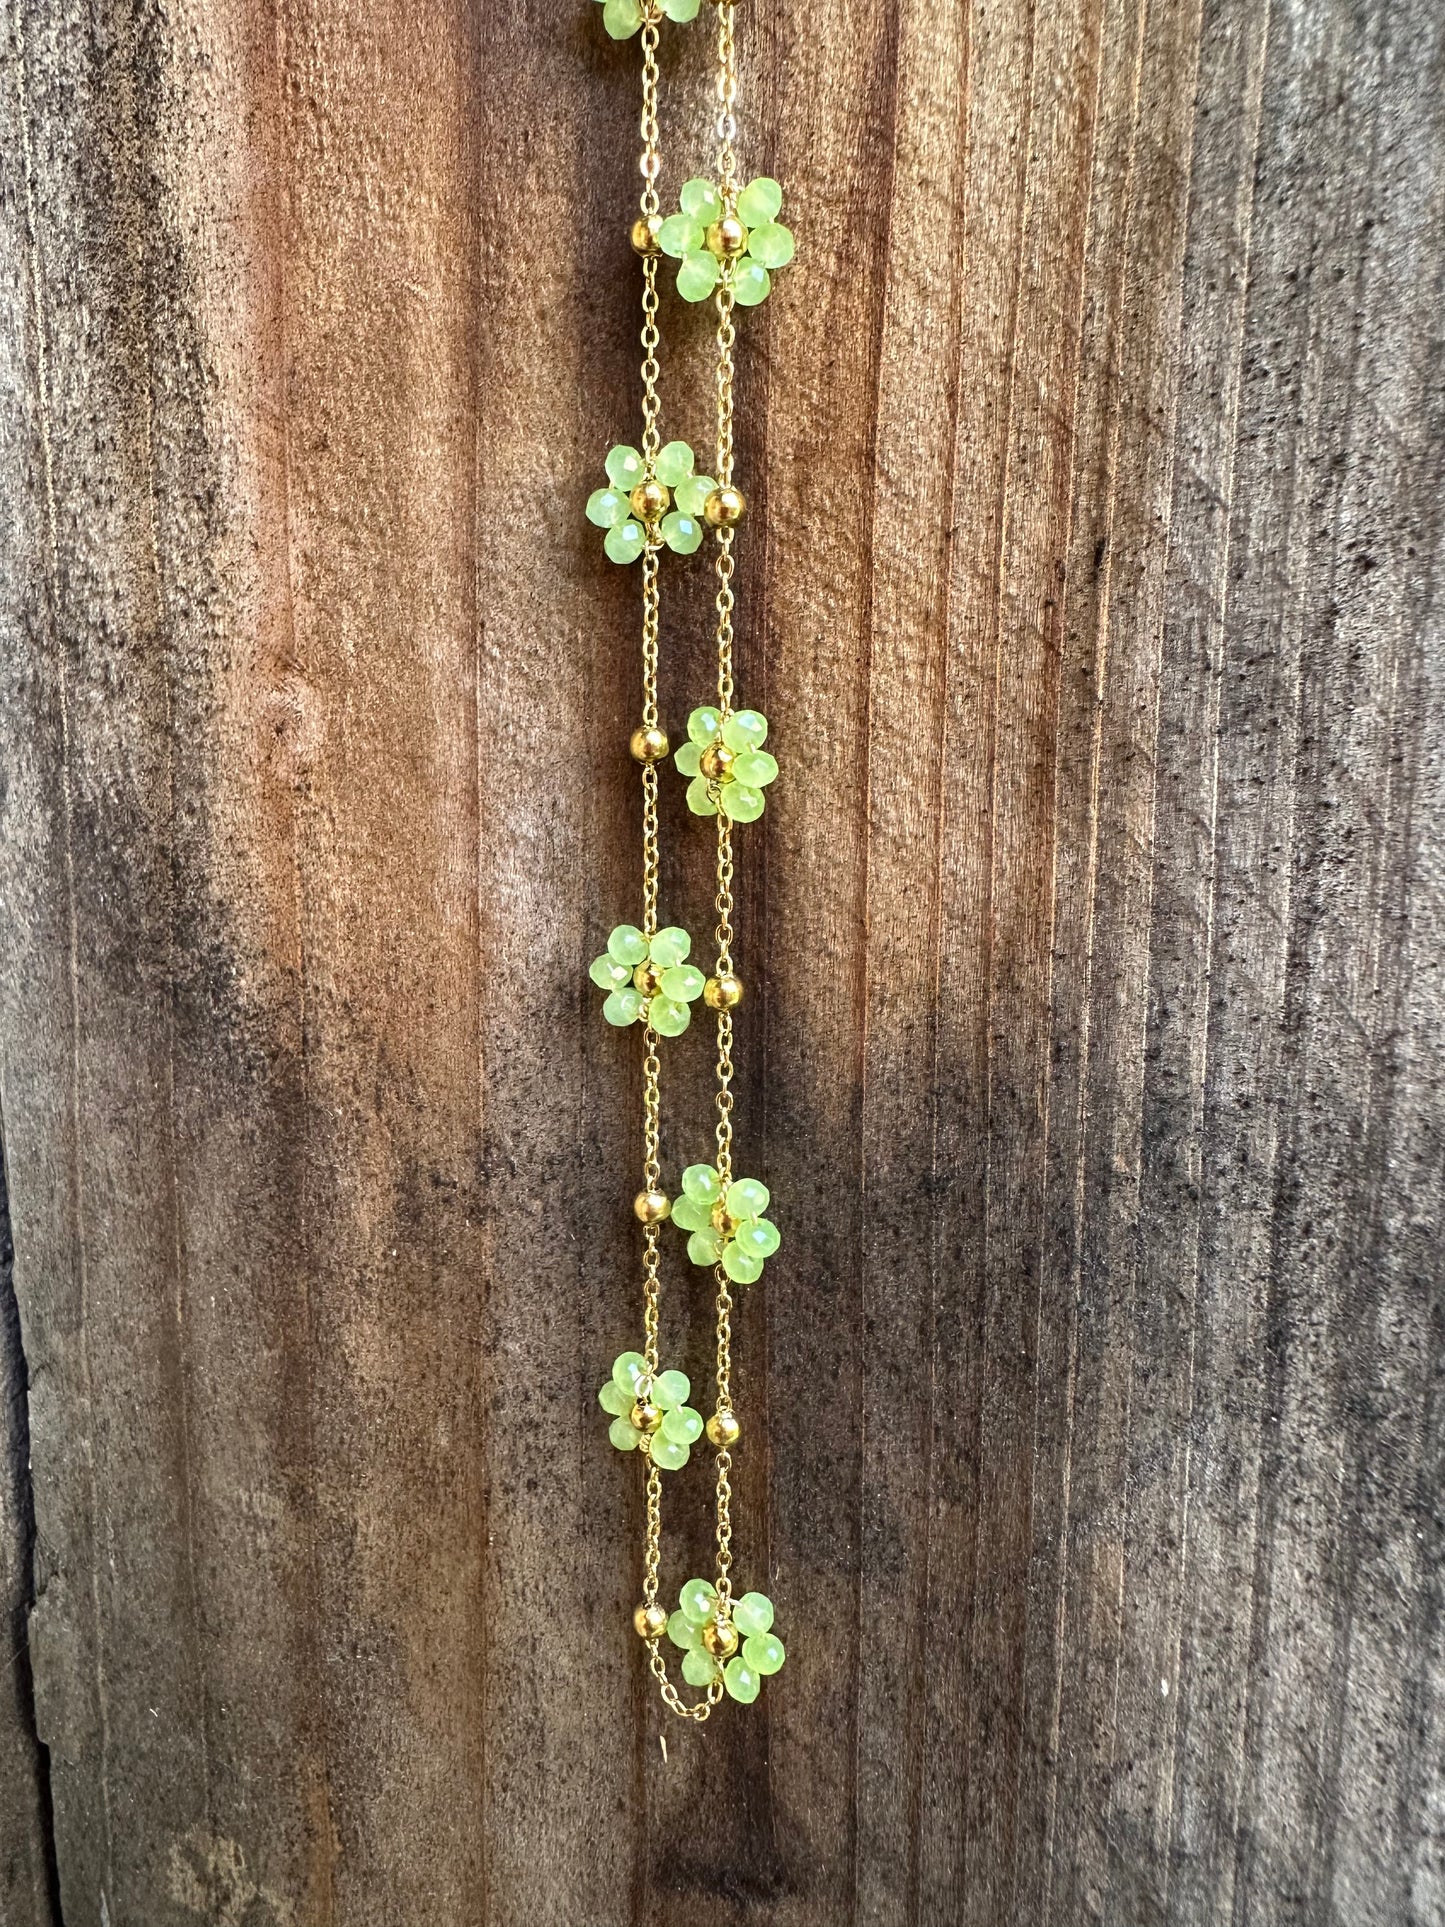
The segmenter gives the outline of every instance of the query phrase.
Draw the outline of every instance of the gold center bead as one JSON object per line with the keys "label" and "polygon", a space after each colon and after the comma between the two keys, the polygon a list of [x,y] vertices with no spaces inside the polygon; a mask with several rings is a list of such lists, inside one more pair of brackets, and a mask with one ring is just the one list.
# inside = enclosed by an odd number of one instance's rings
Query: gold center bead
{"label": "gold center bead", "polygon": [[734,752],[723,743],[715,743],[707,748],[698,759],[701,773],[711,781],[723,780],[730,776],[735,758]]}
{"label": "gold center bead", "polygon": [[670,505],[670,493],[666,487],[654,479],[649,479],[637,485],[630,493],[629,504],[634,514],[641,520],[648,523],[657,521]]}
{"label": "gold center bead", "polygon": [[734,215],[725,215],[708,227],[705,238],[706,248],[718,259],[734,259],[742,255],[748,244],[749,236],[748,229]]}

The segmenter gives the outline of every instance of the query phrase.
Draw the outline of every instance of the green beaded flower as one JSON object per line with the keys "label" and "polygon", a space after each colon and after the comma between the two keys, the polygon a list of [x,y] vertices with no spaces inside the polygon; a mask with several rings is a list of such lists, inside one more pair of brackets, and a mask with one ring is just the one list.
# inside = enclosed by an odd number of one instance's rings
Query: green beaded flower
{"label": "green beaded flower", "polygon": [[589,974],[595,985],[609,993],[602,1008],[605,1020],[616,1027],[625,1027],[643,1019],[652,1030],[665,1037],[676,1037],[687,1029],[692,1015],[688,1006],[702,994],[706,980],[701,972],[685,962],[691,947],[688,932],[676,927],[663,928],[649,938],[634,926],[624,924],[612,929],[605,953],[591,964]]}
{"label": "green beaded flower", "polygon": [[649,1378],[645,1357],[635,1352],[623,1352],[614,1362],[610,1379],[599,1389],[599,1403],[610,1416],[609,1439],[615,1448],[626,1453],[640,1448],[662,1470],[675,1471],[687,1462],[691,1446],[704,1432],[702,1416],[687,1404],[691,1384],[684,1372],[664,1370]]}
{"label": "green beaded flower", "polygon": [[763,1679],[780,1671],[787,1656],[782,1642],[771,1630],[774,1617],[773,1603],[762,1593],[747,1593],[727,1611],[714,1587],[704,1579],[691,1579],[681,1589],[679,1609],[668,1618],[667,1632],[671,1642],[683,1651],[682,1672],[687,1683],[698,1688],[708,1687],[720,1677],[726,1690],[733,1699],[746,1704],[757,1700]]}
{"label": "green beaded flower", "polygon": [[752,1284],[761,1276],[765,1260],[778,1250],[781,1237],[775,1225],[763,1215],[770,1204],[770,1192],[755,1179],[740,1179],[725,1187],[716,1168],[708,1163],[689,1166],[682,1175],[682,1195],[673,1202],[671,1221],[690,1233],[687,1249],[690,1260],[700,1266],[721,1263],[728,1276],[739,1284]]}
{"label": "green beaded flower", "polygon": [[[603,22],[607,33],[616,40],[629,39],[644,25],[644,10],[641,0],[603,0]],[[701,0],[661,0],[657,10],[675,23],[688,23],[698,15]]]}
{"label": "green beaded flower", "polygon": [[734,301],[745,308],[763,302],[771,290],[771,274],[793,260],[794,236],[777,218],[783,201],[779,182],[764,176],[750,181],[737,198],[735,211],[726,211],[720,189],[710,180],[695,178],[685,183],[680,192],[680,212],[662,221],[657,238],[661,251],[680,261],[677,279],[678,292],[689,302],[705,301],[721,280],[731,288]]}
{"label": "green beaded flower", "polygon": [[678,771],[691,778],[687,792],[689,810],[701,816],[714,816],[719,806],[732,821],[749,822],[757,819],[765,809],[764,787],[777,778],[777,760],[760,748],[768,733],[767,719],[756,710],[741,710],[725,715],[713,707],[701,707],[692,711],[687,724],[688,739],[673,757]]}
{"label": "green beaded flower", "polygon": [[[679,555],[695,553],[703,538],[702,514],[704,501],[717,485],[708,477],[694,475],[694,453],[687,443],[675,440],[661,448],[650,475],[644,455],[629,445],[613,446],[604,465],[611,486],[593,491],[586,504],[586,518],[606,531],[604,549],[609,558],[620,565],[636,560],[647,549],[664,543]],[[675,492],[677,506],[668,512]]]}

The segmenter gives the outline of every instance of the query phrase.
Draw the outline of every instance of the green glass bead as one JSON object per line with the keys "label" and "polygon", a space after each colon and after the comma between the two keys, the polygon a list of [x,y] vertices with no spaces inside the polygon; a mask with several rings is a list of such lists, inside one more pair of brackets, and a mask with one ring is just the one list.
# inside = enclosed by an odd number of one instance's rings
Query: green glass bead
{"label": "green glass bead", "polygon": [[700,751],[697,746],[689,741],[684,743],[676,752],[674,758],[675,765],[679,772],[691,778],[698,777],[700,762]]}
{"label": "green glass bead", "polygon": [[701,1626],[717,1612],[718,1595],[712,1584],[705,1579],[695,1578],[685,1583],[681,1589],[679,1597],[680,1608],[689,1622],[695,1626]]}
{"label": "green glass bead", "polygon": [[607,453],[605,469],[609,480],[615,489],[626,493],[643,481],[646,473],[644,460],[638,450],[629,445],[616,445]]}
{"label": "green glass bead", "polygon": [[586,506],[586,517],[599,528],[610,529],[627,519],[630,513],[630,507],[627,496],[613,489],[597,489],[589,496]]}
{"label": "green glass bead", "polygon": [[746,1221],[738,1226],[735,1235],[735,1243],[752,1257],[763,1260],[775,1253],[780,1243],[780,1235],[776,1227],[768,1219],[756,1218]]}
{"label": "green glass bead", "polygon": [[745,256],[737,265],[732,277],[732,290],[736,304],[743,307],[749,307],[761,304],[770,292],[771,283],[769,274],[761,264]]}
{"label": "green glass bead", "polygon": [[679,194],[679,203],[684,212],[705,227],[720,217],[723,205],[720,192],[712,181],[702,177],[693,177],[683,184]]}
{"label": "green glass bead", "polygon": [[663,11],[667,17],[675,23],[687,23],[696,18],[702,0],[663,0]]}
{"label": "green glass bead", "polygon": [[691,1014],[687,1003],[676,1000],[664,994],[660,994],[653,997],[648,1007],[647,1022],[658,1035],[671,1038],[679,1036],[687,1029],[691,1020]]}
{"label": "green glass bead", "polygon": [[686,801],[690,812],[701,817],[715,816],[717,812],[711,796],[707,781],[699,775],[690,783],[686,793]]}
{"label": "green glass bead", "polygon": [[631,1393],[624,1394],[610,1378],[599,1390],[599,1403],[610,1416],[627,1416],[634,1401]]}
{"label": "green glass bead", "polygon": [[735,1219],[759,1217],[767,1210],[771,1200],[771,1195],[767,1187],[756,1179],[744,1178],[732,1183],[728,1188],[726,1196],[726,1207],[729,1215]]}
{"label": "green glass bead", "polygon": [[606,954],[593,961],[589,968],[589,976],[596,986],[605,990],[621,989],[631,981],[631,970],[626,966]]}
{"label": "green glass bead", "polygon": [[676,926],[667,926],[655,933],[650,942],[649,954],[652,962],[661,970],[683,963],[690,953],[691,940],[687,930]]}
{"label": "green glass bead", "polygon": [[726,1690],[730,1696],[741,1703],[749,1704],[756,1700],[761,1689],[761,1678],[741,1656],[734,1656],[726,1665],[723,1676]]}
{"label": "green glass bead", "polygon": [[636,1022],[641,1014],[645,1000],[641,992],[631,985],[614,991],[603,1001],[602,1014],[608,1023],[619,1028],[626,1027]]}
{"label": "green glass bead", "polygon": [[770,222],[753,228],[749,236],[748,255],[768,270],[776,270],[788,264],[793,258],[795,250],[794,238],[790,230],[783,224]]}
{"label": "green glass bead", "polygon": [[703,973],[691,965],[684,965],[662,971],[660,979],[660,990],[664,996],[679,1002],[691,1002],[701,996],[705,983]]}
{"label": "green glass bead", "polygon": [[691,1390],[690,1381],[685,1373],[675,1370],[669,1370],[658,1374],[653,1383],[652,1392],[653,1402],[666,1412],[686,1405]]}
{"label": "green glass bead", "polygon": [[784,1645],[774,1634],[749,1637],[743,1644],[743,1656],[747,1665],[760,1676],[772,1676],[781,1670],[786,1657]]}
{"label": "green glass bead", "polygon": [[689,1446],[701,1436],[703,1429],[703,1417],[694,1409],[683,1404],[665,1413],[661,1430],[668,1439]]}
{"label": "green glass bead", "polygon": [[[711,294],[719,279],[720,271],[719,263],[710,252],[703,250],[688,252],[680,265],[677,278],[677,290],[683,299],[695,303],[703,301]],[[766,281],[765,271],[758,269],[760,273]],[[763,298],[757,295],[754,300]]]}
{"label": "green glass bead", "polygon": [[726,816],[733,821],[744,823],[754,821],[765,811],[765,798],[763,792],[744,783],[734,781],[723,785],[719,792],[720,805]]}
{"label": "green glass bead", "polygon": [[659,247],[664,254],[679,260],[702,249],[704,242],[704,230],[699,222],[685,213],[670,215],[660,224],[657,237]]}
{"label": "green glass bead", "polygon": [[700,1163],[686,1167],[682,1173],[681,1184],[684,1195],[709,1209],[723,1198],[723,1185],[716,1168],[710,1164]]}
{"label": "green glass bead", "polygon": [[667,1635],[674,1645],[685,1652],[693,1649],[698,1643],[698,1631],[680,1610],[676,1610],[669,1617],[667,1624]]}
{"label": "green glass bead", "polygon": [[664,516],[661,525],[661,533],[666,544],[675,553],[685,555],[695,553],[702,543],[704,530],[701,522],[691,515],[674,511]]}
{"label": "green glass bead", "polygon": [[638,559],[646,547],[645,534],[641,524],[631,518],[608,530],[604,540],[604,550],[609,559],[618,564],[625,565]]}
{"label": "green glass bead", "polygon": [[615,927],[610,934],[607,943],[607,953],[619,963],[627,966],[630,970],[647,959],[649,954],[648,941],[636,927],[624,924]]}
{"label": "green glass bead", "polygon": [[711,476],[690,475],[679,482],[675,491],[675,498],[678,509],[687,516],[697,518],[702,517],[707,498],[718,486]]}
{"label": "green glass bead", "polygon": [[676,440],[663,446],[656,459],[654,472],[657,480],[670,489],[675,490],[682,481],[693,473],[695,459],[693,450],[685,441]]}
{"label": "green glass bead", "polygon": [[689,1259],[694,1265],[707,1266],[717,1262],[723,1249],[723,1241],[720,1234],[710,1226],[697,1231],[690,1237],[687,1248]]}
{"label": "green glass bead", "polygon": [[688,717],[687,732],[689,739],[701,749],[708,747],[717,739],[722,719],[719,711],[709,706],[703,706],[693,710]]}
{"label": "green glass bead", "polygon": [[722,739],[728,747],[738,752],[760,749],[768,734],[767,720],[762,713],[750,708],[732,712],[721,726]]}
{"label": "green glass bead", "polygon": [[639,1434],[626,1417],[614,1417],[609,1427],[608,1436],[613,1446],[620,1451],[629,1451],[636,1448],[639,1438]]}
{"label": "green glass bead", "polygon": [[778,763],[767,751],[747,750],[736,755],[732,773],[737,781],[755,788],[760,788],[774,781],[778,773]]}
{"label": "green glass bead", "polygon": [[689,1232],[702,1230],[710,1225],[710,1209],[683,1195],[673,1202],[671,1214],[672,1222],[680,1228]]}
{"label": "green glass bead", "polygon": [[702,1688],[708,1686],[716,1679],[718,1671],[717,1663],[705,1649],[695,1647],[684,1654],[681,1666],[683,1678],[691,1687]]}
{"label": "green glass bead", "polygon": [[733,1614],[734,1623],[744,1638],[766,1635],[772,1628],[774,1617],[774,1609],[770,1599],[759,1592],[748,1592],[735,1603]]}
{"label": "green glass bead", "polygon": [[750,228],[763,226],[775,220],[782,206],[782,190],[780,184],[770,177],[755,177],[742,191],[738,198],[737,207],[738,218]]}
{"label": "green glass bead", "polygon": [[651,1436],[650,1447],[651,1460],[663,1470],[671,1471],[680,1470],[690,1457],[688,1444],[674,1439],[668,1435],[664,1428]]}
{"label": "green glass bead", "polygon": [[762,1274],[763,1260],[750,1254],[733,1239],[725,1245],[721,1254],[721,1263],[728,1276],[738,1283],[745,1285],[755,1283]]}
{"label": "green glass bead", "polygon": [[604,28],[613,39],[626,40],[642,26],[642,13],[638,0],[605,0],[603,11]]}
{"label": "green glass bead", "polygon": [[647,1373],[646,1357],[634,1351],[625,1351],[614,1359],[611,1376],[613,1383],[628,1399],[628,1408],[636,1400],[638,1386]]}

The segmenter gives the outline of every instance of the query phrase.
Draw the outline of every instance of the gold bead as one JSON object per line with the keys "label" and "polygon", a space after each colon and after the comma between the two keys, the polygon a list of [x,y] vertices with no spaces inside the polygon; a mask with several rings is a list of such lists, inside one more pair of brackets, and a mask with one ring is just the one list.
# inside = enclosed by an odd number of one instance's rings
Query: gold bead
{"label": "gold bead", "polygon": [[735,759],[735,753],[725,744],[719,742],[711,745],[702,752],[699,761],[700,772],[710,781],[718,781],[726,779],[730,773]]}
{"label": "gold bead", "polygon": [[649,1435],[656,1432],[662,1424],[663,1414],[661,1408],[649,1401],[639,1400],[632,1407],[629,1416],[630,1422],[637,1431]]}
{"label": "gold bead", "polygon": [[706,499],[704,505],[704,516],[708,524],[716,528],[733,526],[741,519],[746,507],[745,499],[741,492],[730,484],[713,490]]}
{"label": "gold bead", "polygon": [[654,479],[648,479],[634,487],[629,496],[629,503],[633,513],[644,522],[654,522],[666,511],[670,503],[670,493],[666,487]]}
{"label": "gold bead", "polygon": [[744,987],[741,979],[735,975],[729,974],[720,977],[709,977],[705,983],[703,995],[705,1003],[711,1008],[718,1011],[735,1009],[743,1000]]}
{"label": "gold bead", "polygon": [[656,214],[646,217],[640,217],[633,222],[630,233],[631,245],[635,252],[641,256],[658,255],[661,251],[657,237],[662,221],[662,216]]}
{"label": "gold bead", "polygon": [[735,215],[726,214],[710,225],[706,231],[705,242],[708,251],[720,259],[734,259],[742,255],[748,244],[749,237],[748,230]]}
{"label": "gold bead", "polygon": [[668,1619],[667,1611],[659,1605],[639,1604],[634,1612],[633,1623],[636,1631],[643,1640],[653,1642],[660,1638],[666,1630]]}
{"label": "gold bead", "polygon": [[714,1658],[726,1659],[737,1651],[739,1643],[739,1635],[730,1621],[725,1619],[714,1619],[705,1623],[701,1630],[702,1641],[707,1650]]}
{"label": "gold bead", "polygon": [[725,1237],[730,1237],[736,1229],[736,1221],[729,1215],[724,1202],[719,1202],[712,1207],[710,1218],[713,1227]]}
{"label": "gold bead", "polygon": [[729,1448],[739,1441],[741,1429],[739,1421],[731,1410],[723,1409],[714,1413],[706,1423],[707,1438],[715,1447]]}
{"label": "gold bead", "polygon": [[638,1193],[634,1200],[634,1212],[639,1221],[646,1225],[665,1221],[671,1214],[671,1201],[667,1195],[659,1190],[645,1190]]}
{"label": "gold bead", "polygon": [[630,751],[633,758],[640,763],[652,763],[659,762],[668,756],[670,744],[665,731],[656,725],[648,727],[640,727],[633,732],[630,741]]}
{"label": "gold bead", "polygon": [[660,982],[660,976],[655,966],[645,961],[635,967],[633,974],[633,985],[647,997],[656,995]]}

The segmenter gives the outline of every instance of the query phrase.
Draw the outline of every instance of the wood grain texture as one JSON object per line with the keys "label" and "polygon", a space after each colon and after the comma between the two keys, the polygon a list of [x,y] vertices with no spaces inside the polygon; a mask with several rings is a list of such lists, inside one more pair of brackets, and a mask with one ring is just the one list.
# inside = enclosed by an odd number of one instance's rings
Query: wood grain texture
{"label": "wood grain texture", "polygon": [[[636,57],[576,6],[10,0],[0,86],[0,1115],[16,1257],[0,1299],[0,1614],[16,1655],[0,1684],[0,1927],[638,1926],[695,1916],[723,1927],[1424,1927],[1445,1915],[1445,991],[1442,557],[1445,24],[1428,0],[834,0],[740,12],[744,166],[781,177],[800,254],[741,333],[740,687],[769,716],[785,774],[740,861],[741,1164],[771,1184],[787,1242],[739,1319],[741,1572],[778,1599],[789,1667],[750,1714],[726,1704],[705,1734],[664,1723],[629,1629],[642,1524],[638,1485],[602,1444],[594,1388],[635,1325],[636,1042],[602,1027],[584,965],[637,896],[635,579],[606,565],[580,511],[610,443],[636,435],[635,275],[623,213],[635,184]],[[668,569],[661,696],[673,731],[710,685],[706,569]],[[705,162],[706,34],[666,29],[662,53],[668,185]],[[704,320],[665,299],[664,425],[705,448],[710,391]],[[672,1172],[698,1154],[708,1062],[691,1037],[666,1056],[664,1156]],[[666,913],[707,923],[707,849],[664,782]],[[669,1248],[665,1348],[702,1379],[708,1307]],[[664,1585],[705,1558],[708,1495],[685,1474],[670,1488]]]}

